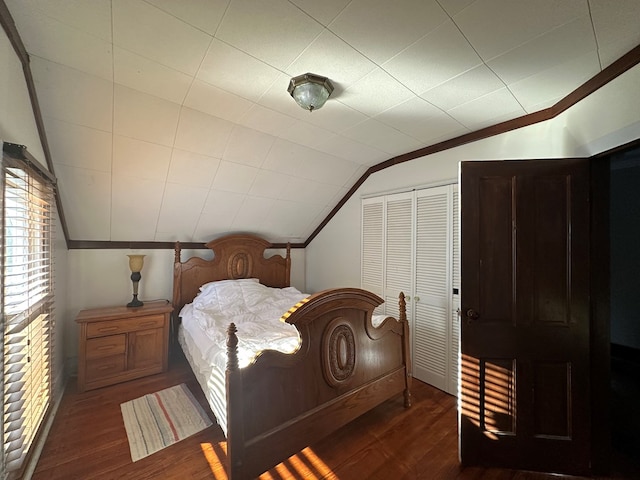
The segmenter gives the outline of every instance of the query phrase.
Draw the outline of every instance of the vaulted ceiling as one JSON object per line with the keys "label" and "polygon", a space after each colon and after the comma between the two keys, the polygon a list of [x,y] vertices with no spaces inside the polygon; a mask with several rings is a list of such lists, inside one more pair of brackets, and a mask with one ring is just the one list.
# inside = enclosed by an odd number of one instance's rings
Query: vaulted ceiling
{"label": "vaulted ceiling", "polygon": [[[368,168],[385,160],[552,106],[640,43],[640,3],[636,0],[321,0],[5,0],[28,53],[70,239],[92,241],[206,241],[224,232],[251,231],[275,241],[304,242]],[[289,78],[308,72],[329,77],[337,87],[325,107],[312,113],[302,110],[287,93]]]}

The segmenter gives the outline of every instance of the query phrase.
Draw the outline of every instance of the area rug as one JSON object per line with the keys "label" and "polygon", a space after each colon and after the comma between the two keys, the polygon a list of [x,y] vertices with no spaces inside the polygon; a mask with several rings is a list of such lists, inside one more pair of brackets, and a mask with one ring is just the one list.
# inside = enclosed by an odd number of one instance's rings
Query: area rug
{"label": "area rug", "polygon": [[121,410],[130,447],[132,461],[137,461],[202,430],[211,425],[211,421],[185,384],[181,384],[121,404]]}

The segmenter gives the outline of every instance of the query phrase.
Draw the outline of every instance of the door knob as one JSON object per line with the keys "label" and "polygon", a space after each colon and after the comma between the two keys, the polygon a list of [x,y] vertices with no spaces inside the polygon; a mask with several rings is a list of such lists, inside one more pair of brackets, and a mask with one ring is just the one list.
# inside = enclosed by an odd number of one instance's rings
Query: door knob
{"label": "door knob", "polygon": [[467,318],[470,320],[474,320],[478,318],[479,318],[479,314],[474,310],[472,309],[468,309],[466,313]]}

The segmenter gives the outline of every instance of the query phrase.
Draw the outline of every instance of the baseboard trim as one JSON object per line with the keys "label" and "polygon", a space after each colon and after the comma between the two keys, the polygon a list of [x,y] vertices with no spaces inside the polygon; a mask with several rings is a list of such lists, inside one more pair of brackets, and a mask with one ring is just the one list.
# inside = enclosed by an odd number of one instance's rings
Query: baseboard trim
{"label": "baseboard trim", "polygon": [[59,406],[63,397],[69,378],[62,374],[59,379],[54,384],[58,386],[58,388],[54,388],[55,395],[53,404],[44,425],[41,433],[38,438],[32,454],[29,459],[23,475],[23,480],[30,480],[35,470],[49,433]]}

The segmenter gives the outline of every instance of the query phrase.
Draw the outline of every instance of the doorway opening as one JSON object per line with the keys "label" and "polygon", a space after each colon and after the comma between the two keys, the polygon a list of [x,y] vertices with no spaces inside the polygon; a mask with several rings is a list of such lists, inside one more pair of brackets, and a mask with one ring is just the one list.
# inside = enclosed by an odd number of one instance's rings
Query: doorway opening
{"label": "doorway opening", "polygon": [[613,154],[610,160],[610,295],[611,381],[611,416],[612,446],[615,452],[634,458],[640,450],[640,282],[638,276],[640,269],[640,196],[637,191],[640,184],[640,147]]}

